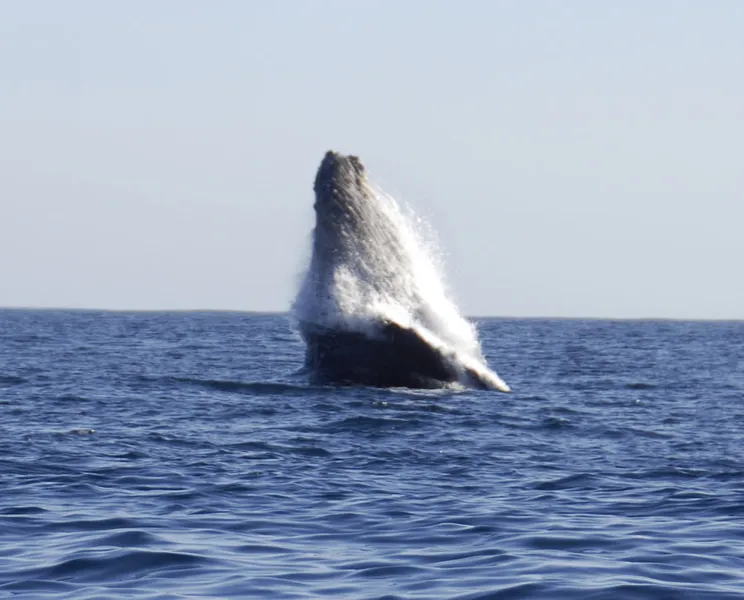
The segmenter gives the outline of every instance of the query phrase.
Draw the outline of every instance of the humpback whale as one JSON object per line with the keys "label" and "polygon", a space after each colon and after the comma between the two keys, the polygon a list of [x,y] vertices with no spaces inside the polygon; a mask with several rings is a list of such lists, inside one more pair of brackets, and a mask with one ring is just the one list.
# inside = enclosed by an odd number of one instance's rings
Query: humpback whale
{"label": "humpback whale", "polygon": [[314,181],[315,203],[315,224],[309,265],[292,308],[293,320],[306,345],[305,365],[314,383],[338,385],[362,385],[379,387],[435,388],[457,383],[469,387],[509,392],[509,387],[486,363],[473,325],[461,316],[446,292],[436,265],[411,220],[395,201],[369,182],[365,166],[358,157],[327,151],[319,167]]}

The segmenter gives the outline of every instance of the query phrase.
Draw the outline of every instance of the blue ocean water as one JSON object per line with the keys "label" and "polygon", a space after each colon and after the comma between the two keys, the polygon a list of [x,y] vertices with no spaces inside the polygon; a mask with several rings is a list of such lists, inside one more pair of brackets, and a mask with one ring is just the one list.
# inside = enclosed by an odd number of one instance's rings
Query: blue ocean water
{"label": "blue ocean water", "polygon": [[285,317],[231,313],[130,313],[0,310],[0,597],[97,599],[140,598],[458,598],[465,599],[538,598],[743,598],[744,587],[744,323],[638,322],[485,319],[477,322],[489,362],[515,390],[510,395],[481,391],[418,391],[311,387],[297,374],[304,348]]}

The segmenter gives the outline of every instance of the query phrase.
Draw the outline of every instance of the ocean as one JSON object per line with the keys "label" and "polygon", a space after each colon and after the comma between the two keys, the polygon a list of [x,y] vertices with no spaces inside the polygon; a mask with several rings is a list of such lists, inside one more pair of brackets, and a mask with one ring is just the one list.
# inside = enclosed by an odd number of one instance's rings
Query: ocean
{"label": "ocean", "polygon": [[0,598],[111,599],[251,598],[448,599],[744,599],[744,322],[476,319],[487,361],[512,388],[514,393],[449,389],[429,391],[311,386],[299,370],[305,348],[285,315],[194,312],[178,313],[0,310]]}

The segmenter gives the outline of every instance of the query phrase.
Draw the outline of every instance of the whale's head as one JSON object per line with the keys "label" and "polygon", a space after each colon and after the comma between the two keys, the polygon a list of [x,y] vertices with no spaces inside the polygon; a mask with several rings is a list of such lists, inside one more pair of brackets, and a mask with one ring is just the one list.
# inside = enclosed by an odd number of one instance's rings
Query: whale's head
{"label": "whale's head", "polygon": [[342,224],[350,220],[358,219],[364,207],[364,202],[368,199],[369,193],[365,166],[357,156],[345,155],[329,150],[325,155],[318,169],[314,183],[316,219],[320,223],[329,221],[336,224]]}
{"label": "whale's head", "polygon": [[334,189],[345,188],[351,185],[358,185],[366,181],[366,169],[363,163],[357,156],[343,154],[329,150],[325,155],[317,171],[314,189],[317,194],[325,195]]}
{"label": "whale's head", "polygon": [[318,169],[314,183],[315,199],[314,207],[316,215],[315,240],[315,251],[324,255],[341,256],[358,255],[371,240],[371,232],[378,229],[385,220],[381,213],[379,200],[368,182],[365,166],[358,157],[329,151],[325,155]]}

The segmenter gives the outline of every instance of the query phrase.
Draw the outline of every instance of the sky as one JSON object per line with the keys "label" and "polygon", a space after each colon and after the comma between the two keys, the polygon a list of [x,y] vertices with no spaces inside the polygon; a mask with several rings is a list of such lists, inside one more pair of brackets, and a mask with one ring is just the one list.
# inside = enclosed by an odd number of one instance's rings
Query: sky
{"label": "sky", "polygon": [[375,182],[413,208],[437,231],[449,288],[465,315],[744,319],[744,3],[737,0],[516,1],[477,0],[294,0],[0,1],[0,306],[130,309],[216,309],[284,311],[291,305],[310,247],[314,173],[326,149],[360,155]]}

